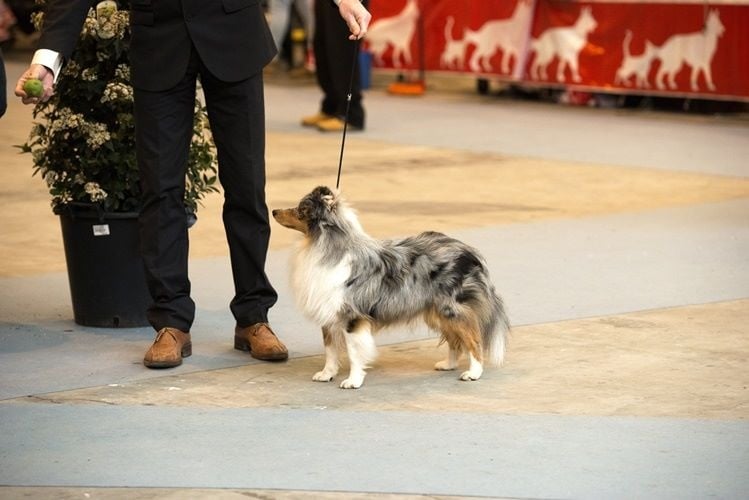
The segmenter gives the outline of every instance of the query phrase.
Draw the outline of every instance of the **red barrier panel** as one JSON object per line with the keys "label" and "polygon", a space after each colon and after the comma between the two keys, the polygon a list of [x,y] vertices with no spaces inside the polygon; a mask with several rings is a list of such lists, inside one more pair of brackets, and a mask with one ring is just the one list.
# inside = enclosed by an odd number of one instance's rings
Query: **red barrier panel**
{"label": "red barrier panel", "polygon": [[517,82],[608,91],[744,100],[749,100],[749,3],[646,3],[593,1],[528,0],[372,0],[373,19],[367,41],[375,67],[417,70],[421,64],[426,71],[447,71]]}

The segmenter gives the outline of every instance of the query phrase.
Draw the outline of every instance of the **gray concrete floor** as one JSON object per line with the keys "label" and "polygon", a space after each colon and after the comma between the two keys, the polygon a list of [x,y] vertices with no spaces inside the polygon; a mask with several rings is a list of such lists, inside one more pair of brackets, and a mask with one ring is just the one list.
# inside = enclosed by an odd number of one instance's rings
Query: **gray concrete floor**
{"label": "gray concrete floor", "polygon": [[[232,321],[226,306],[232,294],[228,258],[211,250],[220,200],[209,202],[200,221],[190,269],[199,312],[193,329],[195,354],[176,370],[149,371],[140,362],[153,333],[147,328],[112,330],[80,327],[72,322],[66,278],[58,250],[45,251],[42,273],[6,261],[0,275],[0,497],[5,498],[367,498],[443,497],[582,498],[742,498],[749,489],[749,338],[749,123],[744,116],[712,116],[574,108],[480,96],[446,81],[417,98],[391,96],[379,85],[367,92],[368,130],[351,136],[344,166],[343,190],[379,236],[399,235],[413,228],[447,230],[483,251],[515,326],[506,365],[471,385],[430,369],[440,355],[433,335],[422,328],[389,332],[380,337],[381,356],[360,391],[340,391],[335,384],[314,384],[309,378],[321,363],[319,333],[295,308],[287,282],[290,239],[279,229],[267,268],[281,295],[270,319],[292,352],[289,363],[266,365],[230,348]],[[299,116],[316,111],[319,93],[312,83],[274,76],[266,84],[270,202],[288,204],[316,184],[334,182],[340,140],[298,127]],[[31,112],[12,100],[8,115],[0,121],[0,164],[22,164],[9,145],[26,138]],[[37,211],[48,202],[26,178],[29,166],[5,173],[4,200],[18,210]],[[34,248],[3,218],[4,251],[22,261]],[[24,66],[12,57],[8,67],[11,82]],[[613,177],[619,182],[598,191]]]}

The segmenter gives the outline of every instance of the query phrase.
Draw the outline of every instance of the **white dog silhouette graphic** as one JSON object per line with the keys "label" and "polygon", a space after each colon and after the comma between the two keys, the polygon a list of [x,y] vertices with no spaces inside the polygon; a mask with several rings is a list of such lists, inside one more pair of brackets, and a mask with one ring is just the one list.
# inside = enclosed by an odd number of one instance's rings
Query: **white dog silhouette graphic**
{"label": "white dog silhouette graphic", "polygon": [[657,47],[651,42],[646,39],[644,53],[637,55],[630,54],[630,43],[633,35],[631,30],[627,30],[623,42],[623,58],[620,67],[617,69],[614,81],[615,84],[628,85],[631,77],[634,77],[634,86],[645,88],[649,88],[648,76],[651,64],[656,57]]}
{"label": "white dog silhouette graphic", "polygon": [[406,65],[410,65],[412,61],[410,45],[416,29],[420,12],[416,0],[408,0],[406,5],[400,13],[394,16],[380,19],[372,22],[366,38],[369,50],[372,54],[377,65],[383,66],[383,56],[389,47],[392,47],[392,58],[394,67],[401,67],[401,57]]}
{"label": "white dog silhouette graphic", "polygon": [[490,60],[494,53],[501,49],[500,57],[501,73],[510,74],[510,64],[513,57],[516,65],[520,59],[520,52],[523,48],[529,28],[532,12],[530,0],[519,0],[510,18],[489,21],[484,24],[476,31],[466,30],[465,41],[475,45],[469,64],[471,70],[475,72],[492,70]]}
{"label": "white dog silhouette graphic", "polygon": [[454,24],[454,17],[451,16],[447,18],[444,30],[444,35],[446,42],[445,47],[440,57],[440,66],[452,69],[462,69],[466,47],[466,40],[464,39],[457,40],[452,38],[452,31]]}
{"label": "white dog silhouette graphic", "polygon": [[581,11],[580,15],[574,25],[566,27],[549,28],[531,42],[531,48],[535,56],[529,72],[532,78],[543,80],[548,79],[546,68],[557,56],[559,60],[556,77],[556,81],[564,81],[564,68],[569,67],[574,82],[581,82],[578,66],[579,54],[587,42],[587,36],[597,28],[597,22],[593,16],[591,6],[586,6]]}
{"label": "white dog silhouette graphic", "polygon": [[717,49],[718,39],[725,33],[725,28],[721,21],[717,10],[710,10],[703,31],[673,35],[657,48],[657,57],[661,62],[656,77],[656,84],[659,89],[676,88],[675,76],[685,64],[691,67],[690,81],[693,92],[699,90],[698,81],[699,73],[703,72],[708,90],[715,91],[716,88],[712,80],[711,63]]}

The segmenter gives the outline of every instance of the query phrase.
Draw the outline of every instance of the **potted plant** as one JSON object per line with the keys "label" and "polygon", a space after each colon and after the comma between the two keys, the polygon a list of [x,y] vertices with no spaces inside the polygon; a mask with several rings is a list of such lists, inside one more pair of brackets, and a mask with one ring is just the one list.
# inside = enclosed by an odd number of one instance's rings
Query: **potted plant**
{"label": "potted plant", "polygon": [[[130,38],[129,17],[129,1],[105,0],[89,11],[74,53],[61,72],[51,100],[37,105],[33,113],[35,121],[27,142],[19,147],[32,156],[34,171],[48,184],[53,212],[60,215],[75,322],[89,326],[143,326],[147,324],[145,312],[149,299],[138,249],[137,222],[140,200],[139,173],[136,161],[132,90],[128,52]],[[186,176],[185,209],[190,224],[194,223],[199,201],[206,193],[216,191],[216,159],[205,108],[196,97],[194,127]],[[43,13],[36,13],[33,20],[38,30],[43,23]]]}

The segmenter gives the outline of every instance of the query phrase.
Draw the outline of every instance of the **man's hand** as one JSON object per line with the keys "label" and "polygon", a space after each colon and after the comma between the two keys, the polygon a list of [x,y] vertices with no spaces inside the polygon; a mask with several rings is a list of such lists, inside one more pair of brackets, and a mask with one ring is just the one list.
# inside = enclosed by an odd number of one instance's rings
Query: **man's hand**
{"label": "man's hand", "polygon": [[338,6],[340,15],[346,22],[351,32],[349,39],[354,40],[360,39],[365,36],[371,19],[371,15],[359,0],[341,0]]}
{"label": "man's hand", "polygon": [[[15,95],[21,97],[23,104],[36,104],[39,102],[46,102],[54,93],[53,87],[54,81],[53,72],[43,65],[33,64],[22,74],[18,81],[15,90]],[[37,78],[42,82],[44,89],[43,95],[36,97],[27,95],[23,88],[27,80]]]}

